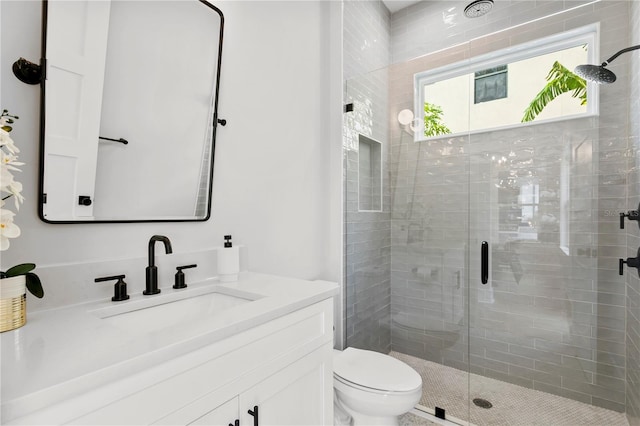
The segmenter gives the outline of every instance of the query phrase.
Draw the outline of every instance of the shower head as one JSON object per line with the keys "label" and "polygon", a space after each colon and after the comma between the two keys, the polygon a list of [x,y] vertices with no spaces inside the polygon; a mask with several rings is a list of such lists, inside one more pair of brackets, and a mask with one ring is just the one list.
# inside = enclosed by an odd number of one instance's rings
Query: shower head
{"label": "shower head", "polygon": [[474,0],[464,8],[464,15],[469,18],[476,18],[484,15],[488,13],[492,9],[494,2],[493,0]]}
{"label": "shower head", "polygon": [[606,83],[606,84],[616,82],[616,76],[613,72],[606,68],[610,62],[611,62],[623,53],[634,50],[640,49],[640,44],[635,46],[630,47],[620,50],[611,57],[600,65],[579,65],[574,70],[575,74],[585,79],[599,84]]}
{"label": "shower head", "polygon": [[575,68],[574,73],[586,80],[592,81],[600,84],[604,83],[608,84],[616,81],[616,75],[611,71],[606,68],[605,69],[606,63],[603,63],[603,65],[580,65]]}

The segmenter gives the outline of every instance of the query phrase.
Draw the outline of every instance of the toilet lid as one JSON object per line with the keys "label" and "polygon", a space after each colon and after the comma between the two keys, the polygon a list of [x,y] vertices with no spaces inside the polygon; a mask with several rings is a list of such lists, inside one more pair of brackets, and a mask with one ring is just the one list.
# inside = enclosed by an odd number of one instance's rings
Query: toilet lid
{"label": "toilet lid", "polygon": [[349,347],[334,357],[334,374],[348,381],[364,387],[380,390],[403,392],[404,391],[411,391],[421,386],[422,380],[419,374],[405,363],[390,356],[376,352]]}

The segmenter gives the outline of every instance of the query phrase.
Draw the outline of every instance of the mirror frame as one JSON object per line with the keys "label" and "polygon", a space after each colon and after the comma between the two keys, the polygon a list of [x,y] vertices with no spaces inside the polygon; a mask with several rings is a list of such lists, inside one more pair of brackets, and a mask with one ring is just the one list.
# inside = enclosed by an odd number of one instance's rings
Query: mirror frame
{"label": "mirror frame", "polygon": [[216,137],[218,124],[225,125],[227,120],[219,119],[218,110],[220,82],[224,26],[224,16],[221,10],[206,0],[196,0],[219,15],[220,19],[219,42],[213,108],[213,119],[211,160],[209,168],[209,184],[206,216],[202,218],[184,219],[126,219],[104,220],[100,219],[92,220],[49,220],[44,215],[45,195],[44,191],[45,151],[45,115],[46,111],[45,102],[46,86],[47,30],[48,0],[42,0],[41,58],[40,65],[43,74],[40,83],[40,121],[39,162],[38,193],[38,216],[44,222],[50,224],[84,224],[107,223],[140,223],[163,222],[205,222],[211,217],[213,176],[213,171],[215,159],[215,153]]}

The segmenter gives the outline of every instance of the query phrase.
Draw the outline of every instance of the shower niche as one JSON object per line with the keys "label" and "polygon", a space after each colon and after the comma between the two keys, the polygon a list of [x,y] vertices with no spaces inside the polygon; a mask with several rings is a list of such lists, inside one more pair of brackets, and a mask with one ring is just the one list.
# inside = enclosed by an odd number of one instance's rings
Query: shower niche
{"label": "shower niche", "polygon": [[382,211],[382,151],[380,142],[360,134],[358,137],[358,211],[373,211],[378,212]]}

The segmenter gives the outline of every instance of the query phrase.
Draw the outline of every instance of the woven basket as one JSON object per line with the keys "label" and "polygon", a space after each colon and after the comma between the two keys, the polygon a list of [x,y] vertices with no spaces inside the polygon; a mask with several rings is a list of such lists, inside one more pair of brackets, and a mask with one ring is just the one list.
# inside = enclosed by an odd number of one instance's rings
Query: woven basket
{"label": "woven basket", "polygon": [[8,278],[0,279],[0,333],[18,328],[22,326],[26,323],[26,289],[24,276],[17,276]]}

